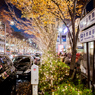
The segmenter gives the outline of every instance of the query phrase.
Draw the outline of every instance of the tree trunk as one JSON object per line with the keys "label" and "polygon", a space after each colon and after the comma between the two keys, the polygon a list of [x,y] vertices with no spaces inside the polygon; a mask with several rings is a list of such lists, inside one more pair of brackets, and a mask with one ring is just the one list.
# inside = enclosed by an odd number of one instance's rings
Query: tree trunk
{"label": "tree trunk", "polygon": [[75,66],[76,54],[76,49],[75,47],[72,51],[72,55],[71,59],[70,68],[69,76],[71,77],[72,76],[74,72]]}

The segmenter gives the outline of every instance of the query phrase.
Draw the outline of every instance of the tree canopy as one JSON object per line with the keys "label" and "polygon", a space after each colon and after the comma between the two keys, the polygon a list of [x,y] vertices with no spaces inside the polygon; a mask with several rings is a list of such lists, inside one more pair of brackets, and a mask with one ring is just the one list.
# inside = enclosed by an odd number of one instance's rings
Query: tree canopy
{"label": "tree canopy", "polygon": [[[29,20],[31,19],[33,23],[32,24],[35,28],[35,25],[38,26],[39,30],[37,31],[41,30],[42,31],[38,32],[42,34],[44,31],[45,35],[47,32],[42,30],[45,29],[46,29],[46,26],[47,28],[47,30],[50,29],[50,27],[47,27],[48,25],[53,24],[55,25],[55,23],[57,19],[62,21],[67,28],[68,30],[69,39],[72,51],[72,53],[71,66],[70,64],[71,69],[74,69],[75,65],[76,51],[77,42],[79,33],[79,23],[77,29],[75,29],[75,21],[77,17],[80,17],[80,19],[83,17],[85,8],[86,8],[86,6],[90,0],[8,0],[8,3],[12,3],[14,5],[20,10],[21,10],[22,14],[22,17],[25,17],[29,19]],[[67,22],[65,21],[68,20],[71,22],[72,28],[71,30],[70,30]],[[51,32],[51,31],[47,31],[50,32]],[[42,35],[41,36],[42,38]]]}

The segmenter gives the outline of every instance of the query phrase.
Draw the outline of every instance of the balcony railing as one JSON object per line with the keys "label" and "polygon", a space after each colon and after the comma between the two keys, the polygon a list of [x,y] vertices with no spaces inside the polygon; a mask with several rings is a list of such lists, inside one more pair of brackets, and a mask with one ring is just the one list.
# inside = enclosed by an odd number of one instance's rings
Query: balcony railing
{"label": "balcony railing", "polygon": [[95,8],[85,16],[80,22],[80,31],[83,30],[88,27],[94,24],[95,24]]}

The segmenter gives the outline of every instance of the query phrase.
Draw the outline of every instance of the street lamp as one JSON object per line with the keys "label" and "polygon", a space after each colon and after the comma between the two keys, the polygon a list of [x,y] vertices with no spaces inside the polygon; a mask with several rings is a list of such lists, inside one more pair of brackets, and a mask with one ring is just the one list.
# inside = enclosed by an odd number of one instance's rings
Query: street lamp
{"label": "street lamp", "polygon": [[68,32],[68,29],[66,27],[64,30],[64,33]]}
{"label": "street lamp", "polygon": [[10,21],[10,25],[14,25],[14,21]]}
{"label": "street lamp", "polygon": [[4,25],[5,27],[5,35],[4,33],[5,37],[3,38],[5,38],[4,45],[4,54],[6,54],[6,24],[2,23],[2,21],[0,21],[0,25]]}

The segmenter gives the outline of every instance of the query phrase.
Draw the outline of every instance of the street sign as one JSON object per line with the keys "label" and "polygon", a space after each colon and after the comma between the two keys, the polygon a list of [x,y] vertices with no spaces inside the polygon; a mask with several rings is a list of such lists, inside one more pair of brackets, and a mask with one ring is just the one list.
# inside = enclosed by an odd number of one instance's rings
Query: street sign
{"label": "street sign", "polygon": [[94,26],[86,30],[84,30],[84,31],[80,33],[80,42],[87,42],[95,40],[95,26]]}

